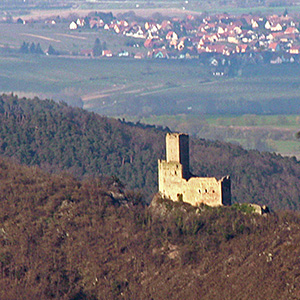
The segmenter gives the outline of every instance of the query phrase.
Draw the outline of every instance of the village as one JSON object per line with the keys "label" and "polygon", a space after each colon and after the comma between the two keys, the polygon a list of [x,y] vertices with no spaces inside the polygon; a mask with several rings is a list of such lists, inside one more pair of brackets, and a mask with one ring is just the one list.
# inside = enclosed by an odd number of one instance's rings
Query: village
{"label": "village", "polygon": [[290,14],[285,10],[282,15],[259,15],[251,14],[233,15],[225,13],[212,15],[204,14],[197,15],[187,14],[180,17],[169,17],[157,14],[147,18],[139,17],[132,12],[115,15],[103,12],[92,12],[83,18],[72,14],[67,18],[48,18],[36,20],[25,20],[18,18],[15,22],[26,25],[39,22],[51,26],[55,26],[62,22],[65,29],[72,33],[85,31],[106,32],[126,39],[125,46],[123,41],[117,49],[111,49],[108,41],[103,44],[95,43],[94,47],[79,50],[75,55],[90,57],[132,57],[136,59],[153,58],[178,59],[193,59],[209,58],[209,63],[213,66],[230,64],[229,57],[239,57],[243,54],[243,59],[248,62],[257,63],[261,62],[275,64],[299,62],[300,49],[299,30],[300,15]]}
{"label": "village", "polygon": [[[230,15],[225,13],[208,16],[202,15],[187,15],[183,18],[175,17],[158,21],[153,18],[146,20],[139,18],[132,21],[117,18],[111,14],[99,13],[92,13],[88,16],[71,21],[68,25],[71,32],[85,28],[93,30],[103,30],[112,32],[117,35],[121,35],[131,38],[131,43],[127,43],[134,48],[131,52],[122,50],[114,52],[108,48],[102,49],[100,56],[109,57],[117,56],[122,57],[133,57],[137,59],[148,58],[188,58],[198,58],[206,54],[212,54],[227,57],[237,54],[248,54],[249,59],[256,62],[262,61],[277,64],[289,62],[298,62],[298,56],[300,52],[299,29],[300,16],[295,15],[291,16],[286,10],[282,15],[259,16],[248,14],[238,16]],[[82,49],[80,55],[91,56],[96,56],[93,49]],[[55,20],[45,20],[55,25]],[[218,61],[211,60],[211,63],[217,65]]]}

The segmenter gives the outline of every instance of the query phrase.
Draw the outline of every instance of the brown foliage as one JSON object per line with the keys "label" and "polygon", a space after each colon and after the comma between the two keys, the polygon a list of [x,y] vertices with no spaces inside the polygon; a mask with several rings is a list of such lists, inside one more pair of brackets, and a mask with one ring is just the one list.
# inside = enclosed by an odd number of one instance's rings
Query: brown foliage
{"label": "brown foliage", "polygon": [[300,254],[299,214],[283,212],[266,216],[244,214],[232,208],[214,208],[203,207],[199,211],[186,204],[176,203],[156,198],[150,208],[143,206],[139,200],[140,195],[127,191],[112,178],[89,179],[79,182],[67,174],[51,175],[44,173],[37,168],[21,166],[0,158],[0,299],[85,299],[298,299],[300,280],[299,258]]}

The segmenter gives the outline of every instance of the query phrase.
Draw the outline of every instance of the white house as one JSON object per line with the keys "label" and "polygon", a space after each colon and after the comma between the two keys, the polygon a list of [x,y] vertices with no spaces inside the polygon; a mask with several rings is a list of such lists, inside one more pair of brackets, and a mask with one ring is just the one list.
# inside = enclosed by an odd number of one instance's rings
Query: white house
{"label": "white house", "polygon": [[69,26],[70,30],[76,30],[78,27],[79,26],[75,23],[77,22],[72,21]]}

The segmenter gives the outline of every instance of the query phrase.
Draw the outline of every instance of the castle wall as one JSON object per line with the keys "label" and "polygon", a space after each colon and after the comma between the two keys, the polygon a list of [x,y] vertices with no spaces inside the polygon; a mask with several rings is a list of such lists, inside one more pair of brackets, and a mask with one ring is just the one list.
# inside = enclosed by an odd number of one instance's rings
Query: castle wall
{"label": "castle wall", "polygon": [[159,160],[159,190],[162,195],[175,201],[184,201],[196,206],[200,205],[201,203],[212,206],[226,205],[230,205],[230,201],[224,201],[224,199],[230,199],[230,197],[224,197],[223,189],[224,181],[229,181],[226,177],[219,180],[213,177],[192,177],[187,180],[181,176],[182,172],[181,164],[177,163],[169,163],[163,160]]}
{"label": "castle wall", "polygon": [[188,136],[183,134],[167,134],[166,141],[167,151],[167,160],[159,160],[158,163],[159,191],[162,195],[175,201],[183,201],[191,204],[197,206],[203,203],[210,206],[229,205],[231,204],[231,185],[229,176],[223,178],[219,180],[213,177],[192,177],[189,171],[189,159]]}

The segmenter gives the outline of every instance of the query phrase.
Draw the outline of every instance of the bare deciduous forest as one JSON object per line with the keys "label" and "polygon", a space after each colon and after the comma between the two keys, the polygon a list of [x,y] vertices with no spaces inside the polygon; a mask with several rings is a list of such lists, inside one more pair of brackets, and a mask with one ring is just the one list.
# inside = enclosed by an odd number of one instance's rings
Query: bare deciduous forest
{"label": "bare deciduous forest", "polygon": [[50,175],[41,171],[36,167],[21,166],[1,157],[0,165],[0,299],[8,299],[202,299],[299,299],[299,213],[279,212],[264,216],[250,214],[238,206],[219,208],[202,207],[197,210],[190,206],[156,198],[150,207],[143,205],[139,195],[126,189],[112,178],[91,179],[79,181],[66,174]]}

